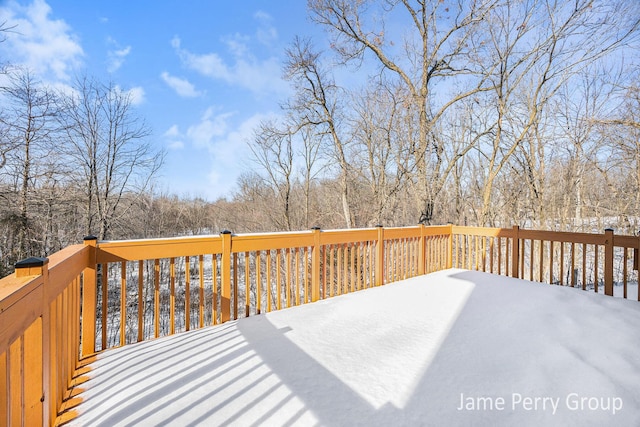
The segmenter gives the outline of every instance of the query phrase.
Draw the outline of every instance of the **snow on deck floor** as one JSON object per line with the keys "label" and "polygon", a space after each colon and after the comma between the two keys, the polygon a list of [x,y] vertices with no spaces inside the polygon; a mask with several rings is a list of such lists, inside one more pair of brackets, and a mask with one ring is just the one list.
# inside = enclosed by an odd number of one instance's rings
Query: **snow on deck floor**
{"label": "snow on deck floor", "polygon": [[595,425],[640,426],[640,303],[477,272],[453,269],[297,307],[107,351],[95,363],[74,425],[91,426],[221,425],[432,426],[479,425]]}

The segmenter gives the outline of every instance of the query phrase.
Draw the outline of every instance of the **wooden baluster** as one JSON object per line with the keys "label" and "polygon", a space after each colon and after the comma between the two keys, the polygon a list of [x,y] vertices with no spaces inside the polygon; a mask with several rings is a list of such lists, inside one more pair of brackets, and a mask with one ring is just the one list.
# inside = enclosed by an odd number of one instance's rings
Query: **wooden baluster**
{"label": "wooden baluster", "polygon": [[144,261],[139,259],[138,264],[138,302],[137,306],[138,314],[138,329],[137,342],[144,340],[144,306],[145,302],[143,297],[144,293]]}
{"label": "wooden baluster", "polygon": [[187,256],[185,259],[185,330],[188,331],[191,329],[191,267],[191,257]]}
{"label": "wooden baluster", "polygon": [[245,252],[244,262],[245,266],[245,318],[250,316],[250,261],[250,256],[249,252]]}
{"label": "wooden baluster", "polygon": [[266,281],[267,303],[267,312],[272,312],[272,268],[271,251],[269,248],[266,252],[266,269],[267,267],[266,276]]}
{"label": "wooden baluster", "polygon": [[217,281],[218,273],[218,267],[217,254],[212,254],[212,324],[214,325],[218,324],[218,279]]}
{"label": "wooden baluster", "polygon": [[120,265],[121,272],[120,283],[120,337],[120,346],[124,346],[126,343],[126,335],[127,305],[127,298],[126,275],[126,262],[122,261]]}
{"label": "wooden baluster", "polygon": [[586,272],[586,261],[587,247],[586,243],[583,243],[582,246],[582,290],[586,290],[586,277],[587,279]]}
{"label": "wooden baluster", "polygon": [[171,257],[170,260],[170,333],[172,336],[175,332],[175,258]]}
{"label": "wooden baluster", "polygon": [[159,337],[160,333],[160,260],[155,258],[154,263],[154,337]]}
{"label": "wooden baluster", "polygon": [[230,320],[231,288],[231,252],[232,236],[230,231],[226,230],[221,232],[222,244],[221,267],[221,322],[223,323]]}
{"label": "wooden baluster", "polygon": [[204,289],[205,285],[204,276],[204,255],[200,254],[198,258],[199,285],[199,299],[198,303],[199,307],[199,326],[200,328],[204,327],[204,312],[205,306]]}
{"label": "wooden baluster", "polygon": [[281,250],[277,248],[276,253],[276,286],[277,310],[280,310],[282,305],[281,302],[281,267],[282,263]]}
{"label": "wooden baluster", "polygon": [[595,256],[594,281],[594,289],[595,293],[598,293],[599,279],[599,254],[600,250],[599,245],[595,245]]}
{"label": "wooden baluster", "polygon": [[262,291],[261,284],[262,280],[261,273],[261,251],[256,251],[255,261],[256,269],[256,314],[261,314],[262,311],[261,306],[261,301]]}

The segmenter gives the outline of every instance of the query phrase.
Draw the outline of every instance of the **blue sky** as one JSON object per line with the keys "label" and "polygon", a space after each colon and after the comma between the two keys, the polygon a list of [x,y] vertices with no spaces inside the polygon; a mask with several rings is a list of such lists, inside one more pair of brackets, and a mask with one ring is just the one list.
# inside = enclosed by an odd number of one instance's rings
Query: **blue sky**
{"label": "blue sky", "polygon": [[285,48],[295,35],[312,36],[319,46],[326,37],[307,19],[306,0],[185,1],[130,1],[10,0],[0,2],[0,21],[16,27],[0,45],[0,60],[27,66],[44,82],[61,87],[71,84],[76,75],[88,74],[106,82],[110,79],[124,90],[131,91],[137,110],[153,131],[151,142],[167,151],[166,162],[156,189],[191,197],[199,196],[212,200],[233,193],[239,173],[252,168],[246,141],[251,138],[253,128],[262,120],[280,113],[279,103],[288,96],[289,87],[280,77]]}

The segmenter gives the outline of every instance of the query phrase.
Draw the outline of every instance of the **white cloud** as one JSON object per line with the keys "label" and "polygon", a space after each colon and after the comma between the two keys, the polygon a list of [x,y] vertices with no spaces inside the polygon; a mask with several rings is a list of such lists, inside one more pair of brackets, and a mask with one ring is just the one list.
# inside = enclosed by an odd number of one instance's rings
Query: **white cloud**
{"label": "white cloud", "polygon": [[178,125],[174,124],[166,131],[165,130],[164,136],[167,137],[176,137],[180,136]]}
{"label": "white cloud", "polygon": [[224,39],[229,54],[224,56],[220,53],[215,52],[200,54],[194,53],[182,47],[181,40],[175,36],[171,43],[184,66],[214,80],[221,80],[229,84],[242,87],[258,94],[286,91],[288,86],[281,78],[281,67],[280,60],[276,57],[269,57],[261,60],[251,53],[243,36],[237,35]]}
{"label": "white cloud", "polygon": [[178,37],[174,37],[171,42],[172,47],[175,49],[183,64],[205,76],[227,80],[231,80],[232,77],[228,68],[223,59],[218,54],[214,53],[198,55],[190,53],[190,52],[182,48],[181,41]]}
{"label": "white cloud", "polygon": [[267,46],[271,46],[278,38],[277,29],[272,25],[273,19],[267,12],[259,11],[254,14],[254,17],[260,24],[256,32],[256,36],[259,42]]}
{"label": "white cloud", "polygon": [[222,136],[226,134],[228,127],[228,119],[234,115],[229,112],[216,114],[217,108],[213,107],[209,107],[205,112],[199,122],[187,129],[186,136],[193,142],[194,146],[201,148],[206,148],[211,152],[216,148],[214,142],[216,137]]}
{"label": "white cloud", "polygon": [[162,134],[168,140],[167,147],[175,149],[187,147],[189,155],[199,160],[206,159],[200,168],[202,180],[188,185],[191,189],[212,199],[230,195],[236,189],[239,176],[250,167],[248,160],[250,153],[248,142],[253,138],[256,127],[264,120],[274,119],[274,115],[258,113],[238,123],[233,122],[238,118],[237,114],[224,111],[217,106],[206,108],[199,121],[188,128],[186,132],[182,132],[176,124],[171,126]]}
{"label": "white cloud", "polygon": [[196,90],[193,84],[188,81],[188,80],[173,76],[172,76],[167,72],[163,72],[161,75],[162,80],[177,93],[180,97],[197,97],[202,95],[202,92]]}
{"label": "white cloud", "polygon": [[179,150],[183,149],[185,145],[183,141],[181,140],[176,140],[174,141],[170,141],[169,145],[168,143],[168,148],[172,150]]}
{"label": "white cloud", "polygon": [[181,40],[178,36],[174,36],[171,41],[170,43],[173,48],[176,49],[180,49],[181,45]]}
{"label": "white cloud", "polygon": [[254,136],[254,131],[261,122],[273,118],[273,115],[258,113],[245,120],[236,127],[230,130],[226,125],[226,132],[218,137],[212,139],[210,146],[210,152],[213,158],[210,170],[207,175],[209,182],[211,188],[215,188],[221,194],[227,194],[235,188],[238,179],[241,174],[247,167],[247,160],[250,156],[250,151],[248,143]]}
{"label": "white cloud", "polygon": [[215,149],[214,153],[217,159],[226,164],[237,165],[240,160],[245,160],[248,154],[248,142],[253,138],[255,130],[261,122],[271,116],[262,113],[258,113],[250,117],[239,124],[236,128],[224,133],[221,138],[215,140],[214,145]]}
{"label": "white cloud", "polygon": [[131,97],[132,104],[135,105],[139,105],[145,102],[146,100],[145,96],[145,92],[143,88],[138,86],[139,87],[134,87],[128,90],[129,93]]}
{"label": "white cloud", "polygon": [[230,53],[235,57],[243,57],[250,54],[249,48],[248,44],[250,41],[249,37],[236,33],[235,35],[229,36],[223,38],[223,41],[226,45]]}
{"label": "white cloud", "polygon": [[14,1],[7,2],[0,9],[0,22],[5,22],[7,27],[16,27],[7,35],[7,39],[4,43],[0,43],[0,51],[3,58],[15,64],[24,65],[45,79],[69,80],[73,70],[81,66],[81,59],[84,54],[83,50],[77,38],[72,32],[70,27],[62,20],[54,20],[50,19],[51,7],[43,0],[34,0],[31,4],[24,6]]}
{"label": "white cloud", "polygon": [[120,49],[115,50],[111,50],[107,52],[109,62],[107,68],[110,73],[116,71],[120,68],[131,51],[131,46],[127,46],[127,47]]}
{"label": "white cloud", "polygon": [[115,85],[114,89],[118,92],[128,95],[130,99],[132,105],[136,106],[140,105],[146,101],[144,88],[139,86],[131,88],[127,90],[122,89],[119,85]]}
{"label": "white cloud", "polygon": [[184,137],[179,130],[178,125],[174,124],[168,130],[164,132],[163,136],[168,140],[168,148],[174,150],[178,150],[183,149],[185,145],[182,139]]}

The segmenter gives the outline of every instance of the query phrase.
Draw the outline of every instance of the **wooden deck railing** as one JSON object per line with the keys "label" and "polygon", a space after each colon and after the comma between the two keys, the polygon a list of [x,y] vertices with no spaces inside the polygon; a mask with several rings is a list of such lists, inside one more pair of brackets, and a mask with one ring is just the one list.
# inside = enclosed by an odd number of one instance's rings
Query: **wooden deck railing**
{"label": "wooden deck railing", "polygon": [[602,234],[566,233],[511,229],[459,227],[450,225],[433,227],[375,228],[369,229],[235,235],[225,232],[212,236],[163,239],[99,242],[94,238],[87,238],[84,245],[71,246],[47,258],[33,258],[17,264],[15,274],[0,281],[0,425],[52,425],[72,415],[72,387],[82,381],[76,376],[84,361],[97,352],[107,348],[303,304],[451,267],[479,270],[550,283],[573,286],[613,295],[615,284],[620,284],[627,299],[627,284],[637,281],[637,257],[640,239],[633,236],[616,236],[611,229]]}
{"label": "wooden deck railing", "polygon": [[[592,289],[599,294],[614,295],[614,284],[620,285],[621,297],[628,298],[628,285],[630,281],[637,283],[639,237],[617,235],[609,228],[602,234],[559,232],[532,230],[523,230],[516,226],[511,229],[465,227],[452,227],[453,250],[452,254],[454,267],[478,270],[546,283],[579,287],[584,290]],[[631,295],[640,302],[640,295]]]}
{"label": "wooden deck railing", "polygon": [[79,347],[81,339],[80,326],[81,322],[80,303],[83,272],[91,264],[91,250],[81,244],[67,248],[48,258],[30,258],[17,264],[15,275],[0,280],[0,406],[0,426],[31,426],[52,424],[63,406],[63,400],[68,399],[74,375],[80,363]]}

